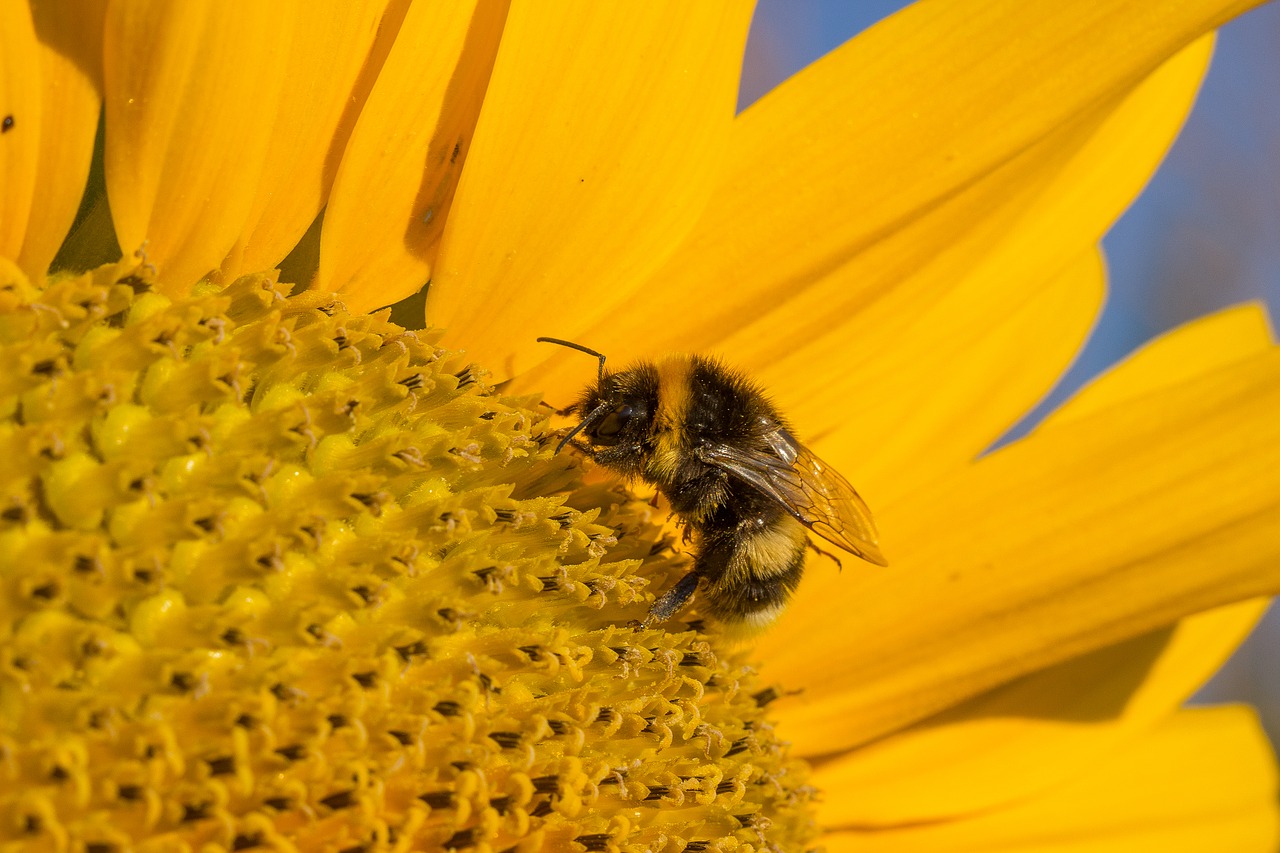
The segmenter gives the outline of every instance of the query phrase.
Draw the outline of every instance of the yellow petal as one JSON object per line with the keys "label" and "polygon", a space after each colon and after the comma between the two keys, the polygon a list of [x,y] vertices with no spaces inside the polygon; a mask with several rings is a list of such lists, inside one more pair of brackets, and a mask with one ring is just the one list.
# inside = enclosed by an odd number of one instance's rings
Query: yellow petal
{"label": "yellow petal", "polygon": [[[731,338],[731,362],[746,365],[798,427],[800,435],[857,485],[874,510],[982,452],[1050,388],[1082,344],[1102,300],[1106,278],[1094,242],[1137,192],[1155,167],[1187,112],[1210,54],[1210,40],[1203,40],[1174,58],[1083,134],[1078,128],[1060,133],[1056,155],[1028,157],[1038,183],[1010,175],[1011,198],[990,200],[983,209],[1002,238],[994,243],[985,234],[980,251],[962,248],[935,258],[911,258],[916,269],[901,283],[861,309],[840,313],[798,299],[780,304]],[[550,399],[563,399],[590,374],[590,366],[570,352],[556,363],[574,372],[558,371],[551,379]],[[700,333],[681,318],[702,316],[706,300],[696,300],[698,307],[631,339],[630,347],[645,347],[675,326],[691,337]],[[822,285],[857,292],[856,264]],[[805,327],[806,341],[791,351],[774,348],[790,328]],[[613,335],[607,323],[586,339]],[[617,325],[626,326],[638,311],[620,314]],[[627,352],[604,351],[625,364]]]}
{"label": "yellow petal", "polygon": [[[723,181],[688,240],[655,275],[644,297],[661,305],[714,293],[715,301],[700,310],[698,329],[661,329],[655,347],[728,348],[722,340],[782,300],[808,295],[809,324],[767,338],[775,354],[796,350],[825,319],[862,307],[935,254],[955,251],[957,242],[989,243],[1000,239],[999,221],[1011,215],[1009,203],[1045,180],[1041,170],[1053,164],[1054,139],[1121,97],[1159,65],[1249,3],[1164,1],[1147,4],[1140,15],[1124,1],[1057,3],[1051,9],[1011,0],[974,7],[963,4],[915,4],[867,31],[783,84],[739,117]],[[597,349],[613,341],[588,337]]]}
{"label": "yellow petal", "polygon": [[324,205],[344,147],[380,58],[369,51],[380,31],[387,0],[328,3],[321,10],[313,7],[300,15],[290,41],[285,86],[255,197],[238,241],[222,268],[223,280],[274,267],[291,251]]}
{"label": "yellow petal", "polygon": [[733,115],[751,4],[740,0],[692,3],[665,0],[640,4],[518,4],[513,6],[468,161],[447,226],[427,302],[428,323],[448,329],[448,339],[464,343],[471,355],[494,368],[508,370],[513,345],[564,332],[568,315],[577,329],[585,325],[578,318],[611,316],[673,249],[695,221],[718,177]]}
{"label": "yellow petal", "polygon": [[[1145,183],[1183,122],[1208,61],[1212,42],[1206,38],[1179,54],[1123,99],[1059,129],[947,202],[922,211],[919,218],[881,236],[807,289],[781,286],[777,295],[729,318],[730,332],[709,319],[734,298],[732,293],[711,294],[719,279],[687,284],[686,302],[700,306],[640,332],[636,325],[644,316],[639,308],[597,326],[583,338],[618,359],[669,349],[715,347],[733,363],[750,367],[808,439],[826,438],[817,448],[834,466],[852,476],[874,506],[986,448],[1046,392],[1079,348],[1100,304],[1103,282],[1093,246]],[[575,367],[581,384],[581,363],[557,354],[553,374],[531,370],[556,398],[566,396],[566,370]],[[858,165],[829,163],[834,174]],[[826,222],[828,213],[806,213],[815,222]]]}
{"label": "yellow petal", "polygon": [[1277,790],[1275,759],[1252,711],[1241,706],[1184,710],[1146,736],[1097,765],[1086,776],[1024,803],[965,820],[869,831],[850,828],[831,832],[823,840],[829,853],[932,853],[998,852],[1008,853],[1105,853],[1230,851],[1234,853],[1272,853],[1280,841],[1280,820],[1275,801]]}
{"label": "yellow petal", "polygon": [[[901,284],[864,307],[843,312],[830,306],[839,293],[857,293],[864,278],[877,279],[862,262],[849,265],[759,323],[749,323],[726,338],[724,347],[759,365],[760,380],[784,390],[787,409],[805,428],[831,434],[829,460],[843,471],[847,459],[870,494],[889,501],[981,453],[1047,393],[1083,343],[1103,298],[1106,274],[1097,257],[1096,242],[1147,182],[1181,127],[1209,62],[1213,40],[1202,39],[1159,68],[1116,107],[1102,112],[1080,126],[1066,128],[983,183],[994,197],[967,199],[974,228],[936,257],[909,261],[916,267]],[[787,352],[767,330],[774,320],[782,330],[803,330],[805,344]],[[892,253],[911,258],[913,226],[894,236]],[[876,265],[883,259],[877,247],[860,259]],[[805,367],[839,363],[837,372]]]}
{"label": "yellow petal", "polygon": [[[822,458],[853,481],[875,511],[976,457],[1048,390],[1079,350],[1093,325],[1106,290],[1106,272],[1099,251],[1090,248],[1063,269],[1052,261],[1042,270],[1018,275],[998,260],[981,266],[976,274],[933,295],[915,288],[892,295],[893,311],[888,317],[878,308],[832,326],[841,333],[814,340],[806,352],[809,370],[782,356],[793,372],[788,380],[767,367],[758,372],[783,410],[795,420],[805,441],[821,449]],[[905,320],[913,306],[915,317]]]}
{"label": "yellow petal", "polygon": [[[797,674],[809,700],[787,710],[788,732],[806,754],[833,752],[884,734],[1021,675],[1158,628],[1194,612],[1280,590],[1280,542],[1274,532],[1280,506],[1280,351],[1274,349],[1084,416],[1043,427],[1028,438],[984,458],[967,470],[881,508],[880,536],[892,568],[811,573],[777,636],[766,635],[758,653],[780,672]],[[811,649],[834,649],[815,663]]]}
{"label": "yellow petal", "polygon": [[125,254],[141,251],[159,273],[157,280],[173,291],[182,291],[220,265],[240,233],[253,202],[276,118],[297,15],[296,3],[286,0],[264,3],[199,0],[175,3],[164,0],[132,0],[109,4],[104,45],[104,82],[106,102],[106,183],[119,243]]}
{"label": "yellow petal", "polygon": [[322,229],[320,264],[315,286],[344,293],[344,302],[357,311],[393,303],[421,288],[430,276],[438,241],[449,211],[459,174],[468,156],[473,129],[489,77],[507,9],[506,2],[416,3],[410,7],[342,156]]}
{"label": "yellow petal", "polygon": [[31,5],[40,52],[39,70],[42,87],[39,158],[36,168],[36,183],[40,190],[34,197],[26,234],[18,262],[29,275],[36,276],[46,272],[76,215],[90,168],[101,103],[101,44],[105,0],[72,4],[36,3]]}
{"label": "yellow petal", "polygon": [[1255,599],[1188,618],[1176,625],[1069,661],[1012,682],[911,727],[818,766],[813,781],[829,795],[820,806],[823,825],[887,826],[931,821],[989,810],[1036,794],[1067,779],[1083,775],[1119,746],[1143,735],[1189,697],[1233,653],[1266,609],[1268,599]]}
{"label": "yellow petal", "polygon": [[1045,419],[1045,424],[1058,424],[1098,412],[1131,398],[1155,392],[1233,365],[1264,353],[1272,347],[1272,336],[1266,309],[1259,304],[1245,304],[1223,310],[1166,334],[1137,351],[1124,363],[1124,369],[1108,372],[1085,387],[1072,398],[1071,403]]}
{"label": "yellow petal", "polygon": [[32,18],[26,4],[19,2],[0,3],[0,256],[16,259],[23,244],[35,187],[39,151],[42,104],[40,78],[30,70],[37,67],[40,59]]}

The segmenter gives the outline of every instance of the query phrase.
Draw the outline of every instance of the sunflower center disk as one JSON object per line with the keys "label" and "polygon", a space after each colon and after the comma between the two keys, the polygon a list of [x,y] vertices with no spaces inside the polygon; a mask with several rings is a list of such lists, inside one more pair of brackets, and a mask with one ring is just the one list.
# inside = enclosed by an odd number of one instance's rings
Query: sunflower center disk
{"label": "sunflower center disk", "polygon": [[0,702],[0,840],[122,851],[149,841],[248,849],[285,841],[302,849],[489,848],[605,850],[614,845],[696,850],[728,837],[751,847],[799,848],[815,836],[805,769],[774,739],[764,711],[776,693],[696,631],[628,627],[686,566],[655,545],[664,519],[610,487],[582,485],[580,462],[558,455],[537,399],[496,397],[466,360],[378,317],[350,314],[330,296],[290,290],[263,274],[173,301],[152,290],[146,270],[118,264],[37,287],[16,278],[0,291]]}

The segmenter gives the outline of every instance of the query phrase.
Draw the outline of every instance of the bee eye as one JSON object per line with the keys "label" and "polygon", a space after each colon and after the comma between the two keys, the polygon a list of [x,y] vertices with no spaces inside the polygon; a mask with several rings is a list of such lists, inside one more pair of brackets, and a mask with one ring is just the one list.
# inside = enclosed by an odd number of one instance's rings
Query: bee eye
{"label": "bee eye", "polygon": [[593,436],[597,444],[608,445],[613,445],[617,443],[618,436],[633,416],[635,411],[632,406],[623,404],[617,407],[598,423],[593,432]]}

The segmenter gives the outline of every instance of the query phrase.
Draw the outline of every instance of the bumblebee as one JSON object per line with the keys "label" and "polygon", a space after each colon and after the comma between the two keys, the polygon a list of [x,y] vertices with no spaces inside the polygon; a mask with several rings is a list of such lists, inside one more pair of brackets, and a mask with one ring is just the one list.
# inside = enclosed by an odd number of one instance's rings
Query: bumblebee
{"label": "bumblebee", "polygon": [[704,608],[728,628],[764,629],[776,619],[800,582],[809,543],[808,531],[869,562],[886,566],[870,511],[851,485],[795,438],[784,418],[754,383],[713,359],[697,355],[672,355],[655,362],[641,362],[620,372],[607,372],[603,354],[571,342],[542,336],[537,340],[565,346],[599,358],[598,379],[568,411],[579,414],[582,420],[560,440],[557,452],[570,443],[600,464],[627,477],[648,481],[665,497],[695,545],[694,568],[655,602],[644,625],[667,621],[687,603],[701,582]]}

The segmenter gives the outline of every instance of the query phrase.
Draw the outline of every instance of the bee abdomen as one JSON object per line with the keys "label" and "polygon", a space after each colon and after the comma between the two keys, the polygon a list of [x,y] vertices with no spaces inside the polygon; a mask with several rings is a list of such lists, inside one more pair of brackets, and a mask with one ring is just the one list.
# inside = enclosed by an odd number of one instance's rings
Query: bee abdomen
{"label": "bee abdomen", "polygon": [[723,567],[720,573],[707,573],[708,585],[705,592],[705,599],[711,614],[724,623],[753,629],[767,627],[776,619],[798,585],[803,572],[807,546],[807,536],[801,524],[787,517],[747,533],[741,531],[734,537],[721,539],[714,545],[704,542],[704,552],[699,555],[699,562],[719,563]]}

